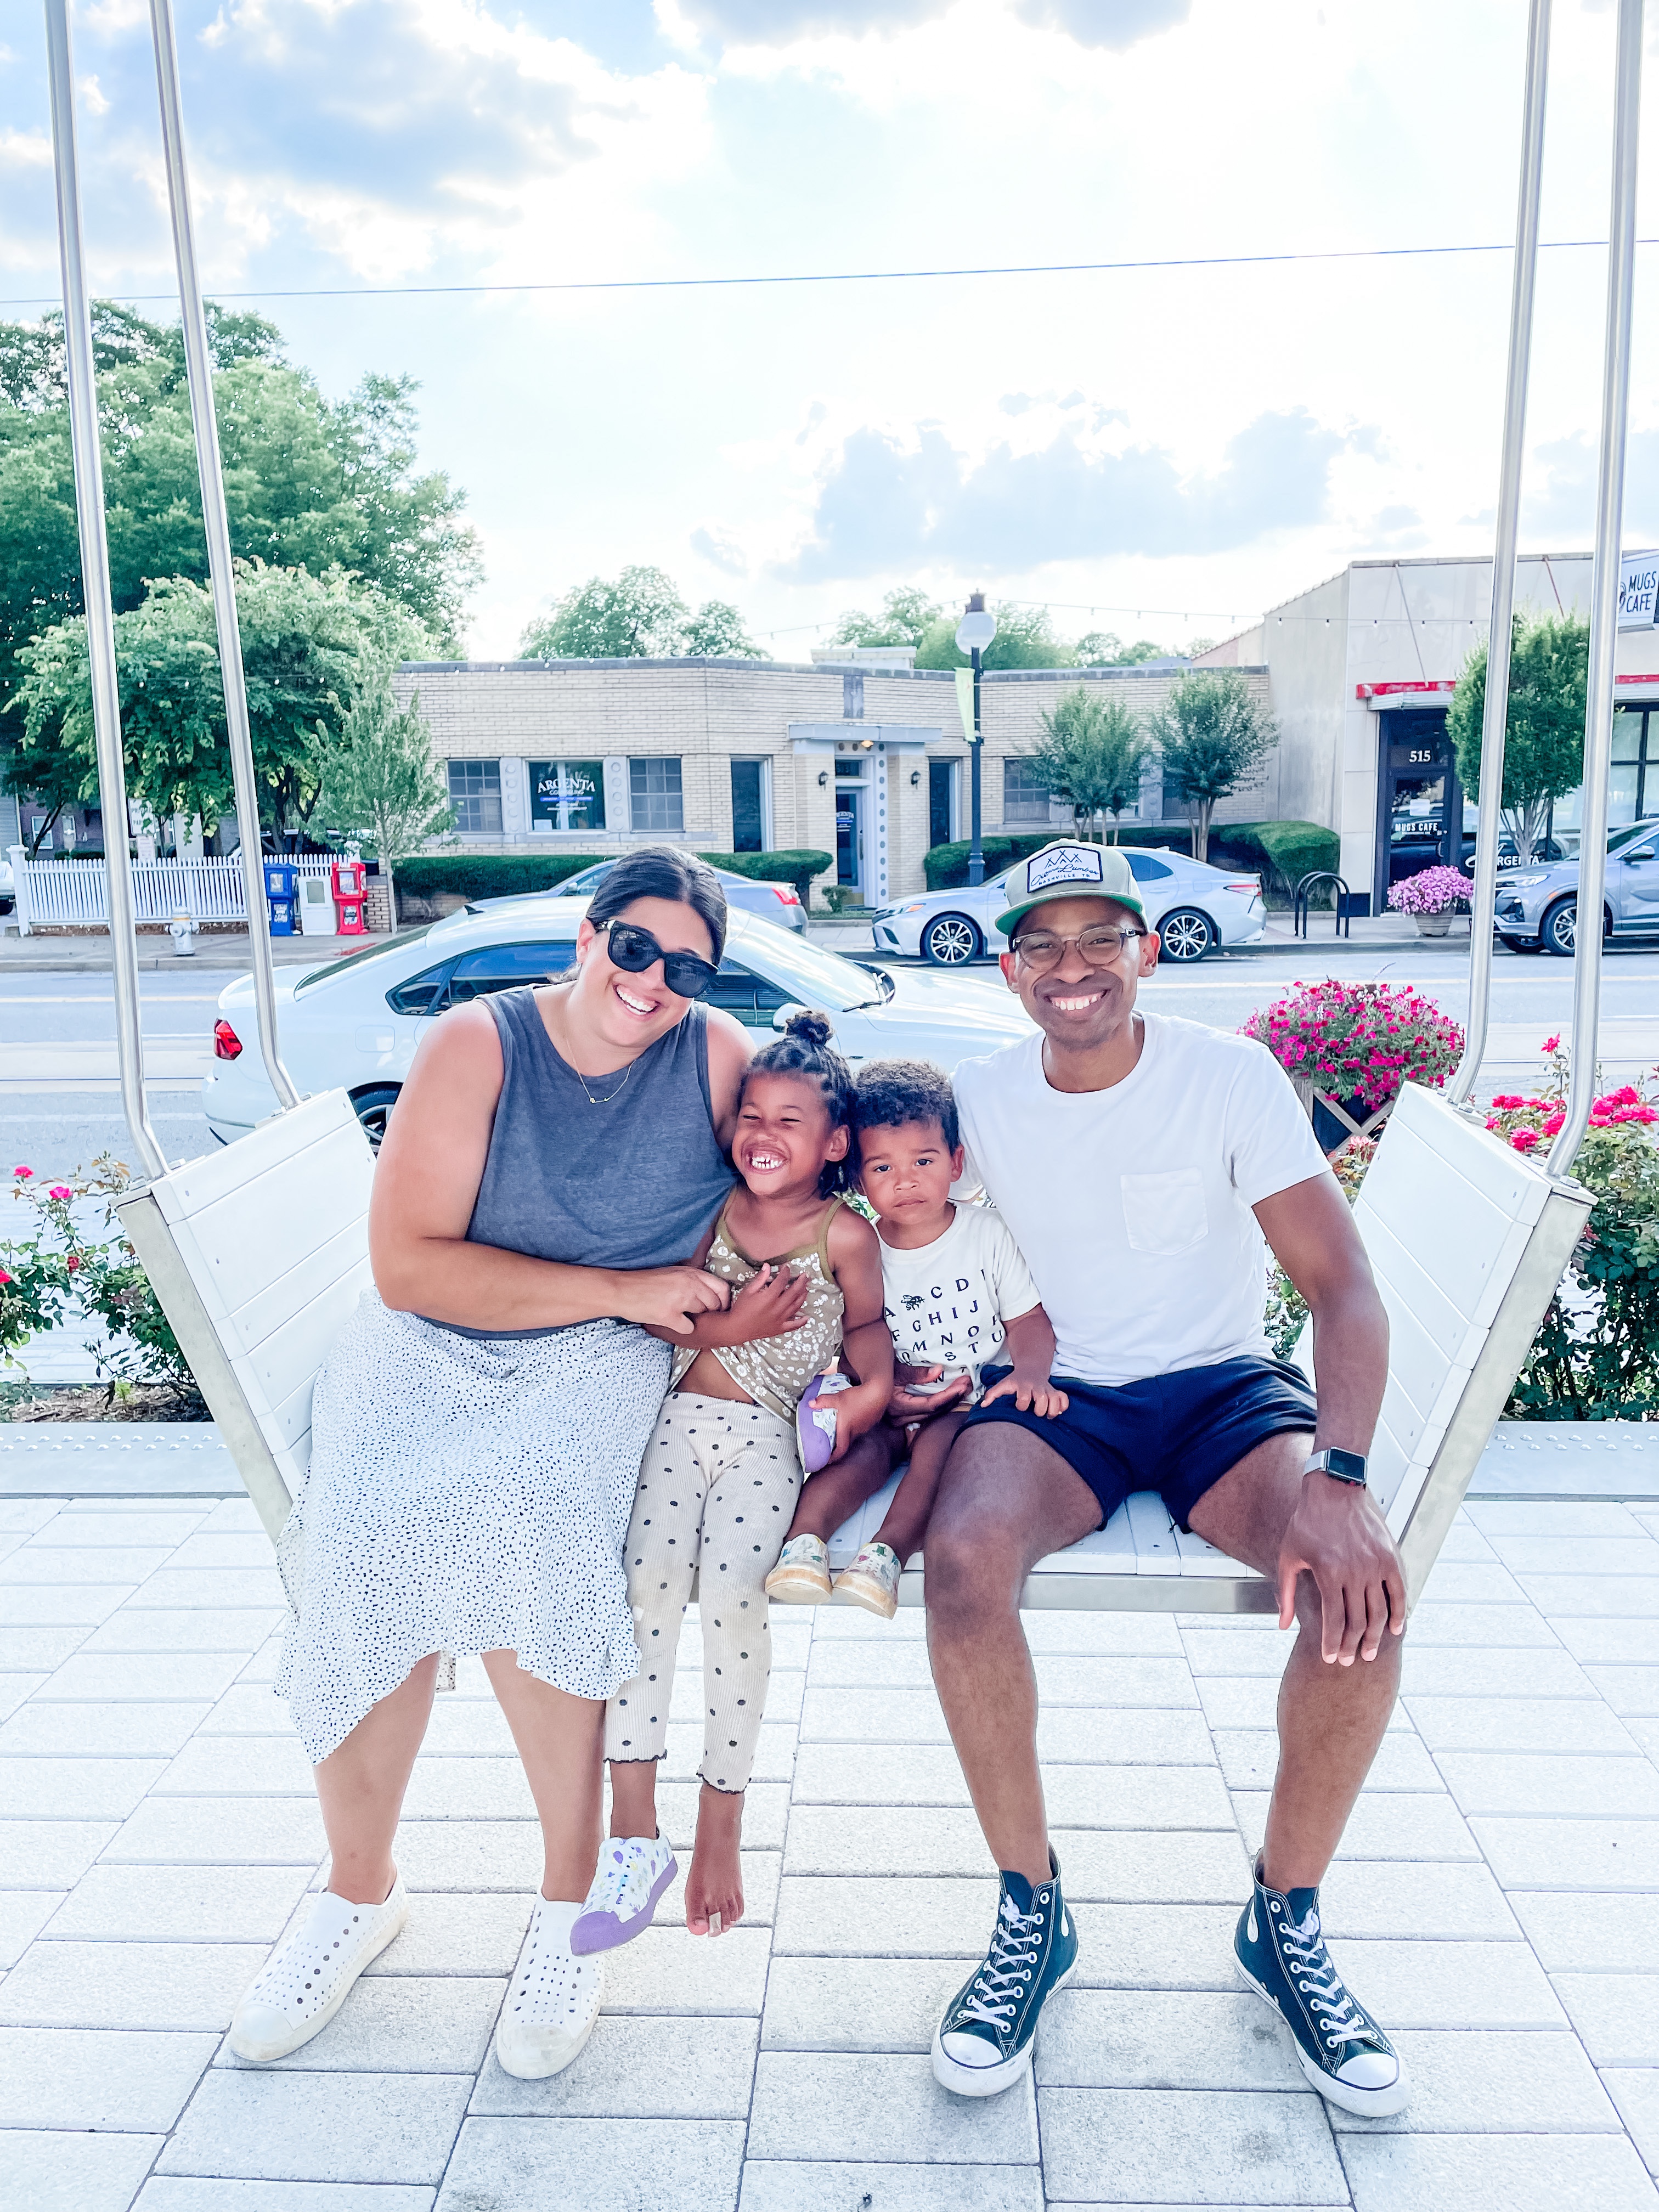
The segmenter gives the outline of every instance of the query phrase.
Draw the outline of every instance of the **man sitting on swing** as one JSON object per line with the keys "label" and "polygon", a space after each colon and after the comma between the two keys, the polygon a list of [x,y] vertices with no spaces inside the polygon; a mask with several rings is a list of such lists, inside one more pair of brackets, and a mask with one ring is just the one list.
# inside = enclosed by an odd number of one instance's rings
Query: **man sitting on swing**
{"label": "man sitting on swing", "polygon": [[[1398,1689],[1406,1593],[1400,1560],[1364,1475],[1388,1371],[1388,1322],[1352,1215],[1286,1077],[1260,1042],[1135,1007],[1138,979],[1153,974],[1159,950],[1127,861],[1117,849],[1058,842],[1012,875],[1002,971],[1041,1032],[955,1071],[968,1182],[981,1182],[1026,1258],[1058,1340],[1053,1378],[1070,1402],[1059,1418],[1038,1418],[1006,1396],[970,1413],[951,1452],[925,1539],[927,1628],[934,1681],[1001,1884],[997,1927],[987,1955],[945,2013],[933,2045],[935,2076],[958,2094],[994,2094],[1028,2071],[1041,2007],[1073,1969],[1079,1945],[1048,1838],[1036,1750],[1037,1691],[1018,1605],[1031,1566],[1098,1528],[1132,1492],[1156,1488],[1174,1518],[1278,1586],[1281,1627],[1300,1624],[1279,1698],[1279,1763],[1262,1846],[1234,1945],[1241,1975],[1289,2025],[1304,2074],[1328,2099],[1359,2115],[1397,2113],[1408,2097],[1403,2065],[1383,2033],[1344,1986],[1324,1947],[1317,1891],[1383,1734]],[[1263,1328],[1264,1237],[1313,1314],[1317,1390],[1270,1353]],[[894,1413],[924,1419],[951,1397],[899,1394]]]}

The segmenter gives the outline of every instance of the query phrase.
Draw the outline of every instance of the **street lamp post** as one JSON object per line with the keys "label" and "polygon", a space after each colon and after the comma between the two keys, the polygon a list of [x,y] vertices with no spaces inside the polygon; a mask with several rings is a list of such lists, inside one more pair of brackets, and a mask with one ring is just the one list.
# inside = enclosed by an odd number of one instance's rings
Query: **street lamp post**
{"label": "street lamp post", "polygon": [[986,611],[982,591],[972,593],[956,633],[957,649],[969,655],[972,671],[972,726],[970,733],[970,848],[968,867],[969,886],[977,886],[984,881],[984,864],[981,837],[981,773],[982,733],[981,707],[981,685],[983,650],[994,641],[997,629],[996,617]]}

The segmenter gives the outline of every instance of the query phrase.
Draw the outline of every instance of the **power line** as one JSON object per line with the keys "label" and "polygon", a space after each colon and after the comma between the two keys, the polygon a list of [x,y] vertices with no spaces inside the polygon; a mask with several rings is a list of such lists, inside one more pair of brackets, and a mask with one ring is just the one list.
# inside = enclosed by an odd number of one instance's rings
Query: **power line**
{"label": "power line", "polygon": [[[989,278],[1282,265],[1510,253],[1512,241],[1127,259],[1042,264],[1006,264],[646,278],[573,280],[549,283],[270,288],[213,292],[218,301],[564,294],[807,286],[826,284],[911,283]],[[1541,251],[1565,251],[1606,247],[1605,238],[1541,241]],[[56,294],[0,298],[0,307],[56,306]],[[169,302],[174,293],[122,294],[134,303]],[[1659,237],[1637,240],[1644,246],[1659,244]]]}

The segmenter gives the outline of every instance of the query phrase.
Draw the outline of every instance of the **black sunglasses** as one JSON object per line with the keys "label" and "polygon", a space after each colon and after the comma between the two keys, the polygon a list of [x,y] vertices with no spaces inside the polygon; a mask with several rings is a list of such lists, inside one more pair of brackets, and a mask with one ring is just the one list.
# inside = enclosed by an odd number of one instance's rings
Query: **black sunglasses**
{"label": "black sunglasses", "polygon": [[621,920],[611,920],[599,926],[608,938],[607,951],[613,964],[626,973],[641,974],[660,960],[667,989],[684,999],[694,1000],[704,994],[715,981],[719,970],[715,965],[686,951],[665,952],[649,930]]}

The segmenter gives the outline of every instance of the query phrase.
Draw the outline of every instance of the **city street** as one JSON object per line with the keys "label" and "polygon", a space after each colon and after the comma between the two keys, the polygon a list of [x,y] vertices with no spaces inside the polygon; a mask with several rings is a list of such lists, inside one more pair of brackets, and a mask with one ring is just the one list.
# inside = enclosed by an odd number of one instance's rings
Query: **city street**
{"label": "city street", "polygon": [[[106,1150],[131,1150],[117,1091],[112,1003],[107,978],[100,975],[16,972],[0,975],[0,1127],[18,1158],[46,1171],[63,1172]],[[1231,1030],[1300,981],[1331,976],[1419,986],[1459,1021],[1468,1015],[1468,945],[1350,947],[1317,939],[1295,957],[1243,953],[1211,959],[1194,969],[1163,969],[1141,988],[1146,1006]],[[195,1158],[214,1145],[198,1104],[197,1082],[209,1059],[215,1006],[231,972],[180,963],[181,972],[148,972],[141,978],[151,1116],[169,1158]],[[1568,963],[1498,953],[1494,973],[1492,1035],[1480,1093],[1528,1085],[1541,1070],[1537,1048],[1543,1037],[1570,1027],[1572,969]],[[1608,1081],[1624,1081],[1659,1061],[1659,953],[1620,949],[1608,951],[1603,969],[1601,1064]],[[988,994],[1005,988],[988,963],[970,971]]]}

